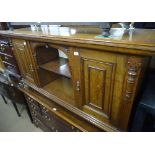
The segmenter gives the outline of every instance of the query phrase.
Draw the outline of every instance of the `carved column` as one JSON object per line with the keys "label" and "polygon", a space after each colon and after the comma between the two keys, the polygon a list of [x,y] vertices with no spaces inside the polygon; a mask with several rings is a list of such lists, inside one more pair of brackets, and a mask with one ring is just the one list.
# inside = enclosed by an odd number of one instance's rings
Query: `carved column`
{"label": "carved column", "polygon": [[137,89],[138,84],[141,71],[143,67],[144,58],[140,57],[128,57],[127,60],[126,69],[126,73],[124,81],[124,86],[122,95],[121,106],[119,114],[119,123],[120,128],[125,130],[127,129],[130,115],[132,106],[133,104]]}
{"label": "carved column", "polygon": [[132,98],[133,98],[135,94],[135,90],[136,88],[137,82],[141,69],[142,63],[142,59],[140,59],[133,57],[129,57],[127,63],[127,70],[125,84],[126,86],[124,94],[124,102],[128,104],[130,104],[132,102]]}

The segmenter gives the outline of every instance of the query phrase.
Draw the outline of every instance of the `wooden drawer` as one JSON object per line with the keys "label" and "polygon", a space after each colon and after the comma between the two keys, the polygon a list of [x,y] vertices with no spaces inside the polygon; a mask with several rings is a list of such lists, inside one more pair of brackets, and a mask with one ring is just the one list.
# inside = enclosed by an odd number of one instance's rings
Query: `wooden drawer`
{"label": "wooden drawer", "polygon": [[51,130],[40,121],[40,120],[35,117],[34,118],[34,122],[35,126],[40,128],[41,129],[46,132],[50,132]]}
{"label": "wooden drawer", "polygon": [[16,66],[5,61],[3,61],[3,63],[6,69],[13,73],[18,74],[19,72],[17,67]]}
{"label": "wooden drawer", "polygon": [[17,66],[16,61],[13,56],[11,56],[5,55],[0,53],[0,54],[2,61],[7,62],[15,66]]}
{"label": "wooden drawer", "polygon": [[[42,120],[44,123],[45,124],[50,128],[51,128],[52,131],[67,132],[74,132],[81,131],[72,125],[63,120],[54,114],[46,108],[44,106],[40,105],[41,109],[41,112]],[[54,108],[51,110],[59,110],[55,108]]]}
{"label": "wooden drawer", "polygon": [[29,106],[30,110],[35,112],[40,113],[40,109],[39,104],[30,97],[25,95],[27,101]]}
{"label": "wooden drawer", "polygon": [[3,44],[0,44],[0,52],[1,52],[8,55],[13,55],[12,48],[7,45]]}

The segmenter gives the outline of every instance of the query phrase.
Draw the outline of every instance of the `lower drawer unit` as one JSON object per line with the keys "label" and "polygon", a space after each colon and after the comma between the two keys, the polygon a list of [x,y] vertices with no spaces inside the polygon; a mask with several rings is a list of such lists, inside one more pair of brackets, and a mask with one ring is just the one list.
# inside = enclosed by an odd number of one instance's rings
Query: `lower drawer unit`
{"label": "lower drawer unit", "polygon": [[[39,104],[38,98],[42,97],[40,95],[37,99],[37,101],[33,98],[27,95],[25,95],[27,101],[29,106],[30,110],[34,123],[37,127],[40,127],[43,131],[47,131],[48,128],[48,131],[59,132],[72,132],[89,131],[101,131],[101,130],[93,126],[92,125],[75,118],[74,119],[74,123],[72,120],[70,121],[67,117],[68,122],[63,118],[64,116],[65,111],[62,112],[62,109],[55,105],[54,107],[52,101],[50,102],[51,107],[47,108],[49,103],[45,106],[40,103]],[[73,115],[68,117],[70,118],[70,119],[74,117]],[[46,104],[45,101],[44,99],[44,104]],[[31,91],[31,95],[33,95],[32,93]],[[59,113],[59,115],[56,114]],[[62,117],[59,116],[62,115]],[[46,129],[43,128],[47,127],[46,128]],[[71,121],[72,123],[70,123]],[[85,126],[86,124],[86,128]]]}
{"label": "lower drawer unit", "polygon": [[[36,125],[36,126],[42,128],[40,129],[44,128],[39,126],[43,126],[43,125],[51,131],[58,132],[75,132],[80,131],[80,130],[64,121],[58,117],[54,114],[50,113],[49,110],[35,101],[31,98],[27,96],[26,95],[26,99],[28,103],[31,113],[35,126]],[[35,124],[39,124],[40,125],[37,125]]]}

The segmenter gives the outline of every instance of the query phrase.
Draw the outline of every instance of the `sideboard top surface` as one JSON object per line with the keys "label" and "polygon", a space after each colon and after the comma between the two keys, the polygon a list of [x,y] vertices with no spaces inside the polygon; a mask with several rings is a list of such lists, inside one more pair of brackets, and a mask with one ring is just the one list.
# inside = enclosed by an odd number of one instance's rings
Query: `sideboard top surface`
{"label": "sideboard top surface", "polygon": [[31,28],[24,28],[13,30],[7,30],[0,31],[0,35],[5,35],[5,36],[22,38],[33,39],[39,39],[53,41],[61,41],[69,43],[77,43],[93,45],[97,45],[115,47],[121,47],[129,49],[138,49],[146,51],[148,51],[148,55],[155,55],[155,30],[147,29],[132,29],[128,30],[123,28],[112,28],[110,37],[102,37],[101,34],[102,30],[98,28],[94,27],[59,27],[53,26],[52,28],[36,31],[32,31]]}

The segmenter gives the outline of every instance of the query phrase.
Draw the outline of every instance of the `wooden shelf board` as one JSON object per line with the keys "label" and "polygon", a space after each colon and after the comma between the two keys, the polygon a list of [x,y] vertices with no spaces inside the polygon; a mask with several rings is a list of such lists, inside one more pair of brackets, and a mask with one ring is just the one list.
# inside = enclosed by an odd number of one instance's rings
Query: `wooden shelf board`
{"label": "wooden shelf board", "polygon": [[71,74],[69,68],[68,62],[67,60],[63,58],[58,58],[60,59],[53,60],[47,63],[40,66],[41,68],[52,72],[56,73],[60,75],[62,75],[68,78],[71,78]]}
{"label": "wooden shelf board", "polygon": [[74,95],[73,88],[71,82],[71,80],[67,78],[63,77],[59,77],[59,78],[55,80],[52,82],[51,82],[43,87],[44,90],[52,94],[65,101],[69,103],[74,105]]}

